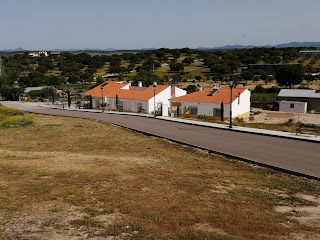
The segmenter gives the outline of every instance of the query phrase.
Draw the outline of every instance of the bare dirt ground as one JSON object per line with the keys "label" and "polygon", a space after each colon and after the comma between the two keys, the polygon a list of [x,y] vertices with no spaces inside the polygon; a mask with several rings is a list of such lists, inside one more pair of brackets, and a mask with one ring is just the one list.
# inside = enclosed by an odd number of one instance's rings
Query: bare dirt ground
{"label": "bare dirt ground", "polygon": [[245,121],[256,123],[283,123],[288,122],[290,118],[291,119],[295,122],[310,123],[316,124],[320,124],[320,114],[316,114],[304,113],[306,114],[300,113],[292,113],[273,111],[264,110],[256,108],[255,107],[254,111],[259,111],[262,113],[253,116],[254,120],[253,121],[249,121],[248,117]]}
{"label": "bare dirt ground", "polygon": [[106,124],[89,120],[33,115],[35,124],[24,128],[16,128],[0,129],[0,239],[11,240],[21,239],[26,240],[63,240],[106,239],[110,240],[141,239],[160,239],[195,240],[206,239],[243,240],[247,239],[296,240],[304,239],[313,240],[320,240],[319,208],[320,186],[319,182],[295,177],[202,152],[166,141],[149,137]]}

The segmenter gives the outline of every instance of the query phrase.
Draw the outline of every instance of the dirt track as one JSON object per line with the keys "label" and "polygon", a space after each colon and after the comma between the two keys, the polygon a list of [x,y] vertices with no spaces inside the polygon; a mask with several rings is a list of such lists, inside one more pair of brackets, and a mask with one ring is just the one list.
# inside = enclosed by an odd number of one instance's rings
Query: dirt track
{"label": "dirt track", "polygon": [[[320,114],[316,114],[304,113],[306,114],[298,113],[287,113],[275,111],[270,111],[259,109],[254,109],[255,111],[259,111],[262,113],[255,115],[254,116],[254,120],[249,122],[266,123],[283,123],[288,122],[290,118],[291,119],[296,122],[309,123],[320,124]],[[249,121],[249,118],[245,120]]]}

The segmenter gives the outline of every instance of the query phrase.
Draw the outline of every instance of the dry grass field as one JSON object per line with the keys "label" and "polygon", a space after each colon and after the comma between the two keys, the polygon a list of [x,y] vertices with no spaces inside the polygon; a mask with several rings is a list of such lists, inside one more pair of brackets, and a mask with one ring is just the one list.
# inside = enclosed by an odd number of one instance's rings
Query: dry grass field
{"label": "dry grass field", "polygon": [[61,240],[84,239],[174,239],[188,240],[209,239],[282,239],[320,239],[320,186],[319,182],[299,178],[202,152],[163,140],[146,136],[107,124],[93,121],[49,116],[31,115],[34,124],[21,128],[4,128],[0,130],[0,239],[18,239],[31,240],[57,239]]}

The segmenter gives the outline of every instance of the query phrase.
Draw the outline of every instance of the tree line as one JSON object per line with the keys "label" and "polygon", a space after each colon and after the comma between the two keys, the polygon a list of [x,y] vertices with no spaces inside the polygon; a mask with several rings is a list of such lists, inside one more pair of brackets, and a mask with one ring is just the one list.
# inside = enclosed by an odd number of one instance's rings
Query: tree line
{"label": "tree line", "polygon": [[[126,74],[133,73],[131,79],[134,85],[141,80],[145,86],[152,84],[155,81],[162,83],[178,83],[184,79],[195,80],[199,81],[203,79],[217,81],[222,81],[227,79],[231,79],[238,82],[252,80],[260,80],[271,81],[276,79],[279,85],[290,87],[301,82],[304,79],[311,82],[315,78],[311,73],[320,72],[319,68],[313,66],[319,60],[319,56],[312,57],[307,55],[302,57],[299,52],[303,48],[262,48],[227,50],[199,50],[186,48],[176,49],[161,48],[156,50],[141,51],[137,53],[107,54],[94,55],[83,52],[79,54],[75,54],[71,52],[63,52],[59,55],[34,57],[30,57],[27,53],[12,56],[2,57],[3,70],[0,79],[0,95],[6,97],[18,94],[20,90],[26,87],[49,85],[58,87],[62,84],[67,84],[90,83],[96,80],[98,70],[107,66],[107,73],[116,75],[120,80]],[[281,67],[268,72],[263,70],[250,71],[246,66],[259,63],[268,64],[282,64]],[[185,71],[186,67],[195,63],[196,61],[201,63],[201,66],[208,71],[203,75],[198,75],[192,76],[189,72]],[[161,76],[154,73],[163,65],[167,65],[169,69],[167,73]],[[291,65],[294,60],[300,64],[298,68]],[[304,60],[311,59],[311,61],[303,68]]]}

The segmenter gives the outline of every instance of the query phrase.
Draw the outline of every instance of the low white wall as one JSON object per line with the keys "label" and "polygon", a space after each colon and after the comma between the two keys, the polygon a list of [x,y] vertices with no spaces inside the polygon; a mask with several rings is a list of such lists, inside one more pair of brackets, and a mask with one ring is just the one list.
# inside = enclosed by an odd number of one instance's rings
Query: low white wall
{"label": "low white wall", "polygon": [[279,104],[279,111],[286,112],[306,113],[307,111],[307,102],[303,102],[289,101],[280,101]]}

